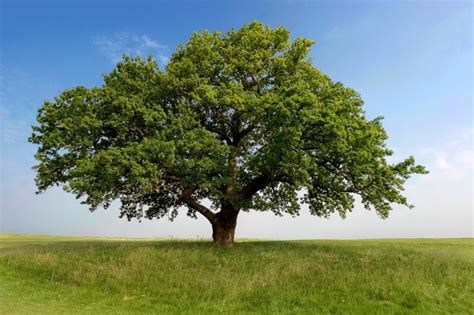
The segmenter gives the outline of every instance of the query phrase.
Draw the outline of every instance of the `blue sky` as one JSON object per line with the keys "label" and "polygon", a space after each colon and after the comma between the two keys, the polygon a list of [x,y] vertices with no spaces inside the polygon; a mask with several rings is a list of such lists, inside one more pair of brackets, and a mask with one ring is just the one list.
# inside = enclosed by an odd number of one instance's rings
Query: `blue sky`
{"label": "blue sky", "polygon": [[413,211],[398,206],[388,220],[379,220],[374,214],[358,208],[344,221],[336,217],[327,220],[303,215],[296,219],[272,217],[268,214],[246,214],[239,219],[238,236],[273,238],[334,238],[472,236],[473,175],[472,70],[473,9],[470,1],[282,1],[13,1],[1,0],[0,57],[0,143],[1,147],[0,230],[7,232],[89,235],[209,237],[209,228],[204,220],[190,221],[184,215],[173,224],[166,222],[129,223],[117,220],[118,212],[112,209],[91,214],[71,196],[57,189],[35,196],[33,164],[35,147],[27,142],[36,113],[44,100],[52,98],[64,89],[79,85],[90,87],[101,84],[101,74],[110,71],[121,54],[153,54],[163,66],[179,43],[185,43],[193,31],[211,30],[224,32],[256,19],[273,27],[282,25],[291,30],[293,38],[299,35],[317,40],[313,50],[314,64],[336,81],[340,81],[362,93],[368,117],[385,116],[384,125],[390,137],[388,143],[396,152],[394,160],[412,154],[430,169],[430,175],[413,179],[407,186],[407,195],[416,207]]}

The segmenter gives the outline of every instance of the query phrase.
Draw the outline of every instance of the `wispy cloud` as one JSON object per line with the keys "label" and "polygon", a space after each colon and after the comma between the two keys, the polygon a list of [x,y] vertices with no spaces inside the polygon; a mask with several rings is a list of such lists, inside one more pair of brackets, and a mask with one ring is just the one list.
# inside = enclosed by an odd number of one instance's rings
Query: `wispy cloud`
{"label": "wispy cloud", "polygon": [[417,155],[426,162],[427,166],[430,171],[430,177],[433,179],[437,178],[445,180],[454,179],[459,179],[465,177],[471,177],[473,173],[474,159],[473,137],[474,133],[474,128],[466,128],[468,129],[461,130],[454,139],[435,147],[429,147],[421,149]]}
{"label": "wispy cloud", "polygon": [[18,121],[13,118],[11,112],[2,104],[0,107],[0,129],[1,133],[0,140],[0,145],[9,145],[15,143],[20,137],[25,127],[24,121]]}
{"label": "wispy cloud", "polygon": [[332,27],[327,33],[326,36],[332,36],[337,35],[338,32],[340,32],[340,27],[336,25],[337,26]]}
{"label": "wispy cloud", "polygon": [[143,34],[141,35],[123,32],[120,33],[116,33],[110,36],[100,35],[93,37],[93,43],[98,48],[99,52],[107,58],[113,63],[115,63],[121,60],[123,54],[145,57],[148,55],[154,56],[163,67],[169,62],[169,50],[167,46],[148,36]]}
{"label": "wispy cloud", "polygon": [[35,107],[42,102],[38,91],[45,86],[43,83],[39,82],[23,71],[19,69],[14,69],[1,67],[0,71],[2,74],[0,77],[0,146],[24,142],[31,131],[30,126],[33,123],[36,113]]}
{"label": "wispy cloud", "polygon": [[395,147],[389,147],[396,153],[387,160],[391,163],[395,163],[403,161],[409,155],[413,155],[418,163],[424,165],[429,171],[428,176],[422,176],[423,180],[434,181],[457,180],[465,179],[474,176],[474,128],[470,127],[461,128],[449,138],[440,141],[436,144],[432,146],[419,148],[419,149],[407,152]]}

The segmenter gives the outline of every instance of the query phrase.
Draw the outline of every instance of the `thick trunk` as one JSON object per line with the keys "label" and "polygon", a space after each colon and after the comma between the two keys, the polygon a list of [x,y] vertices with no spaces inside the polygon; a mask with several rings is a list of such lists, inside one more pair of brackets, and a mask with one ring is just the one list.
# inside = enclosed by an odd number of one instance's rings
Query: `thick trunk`
{"label": "thick trunk", "polygon": [[[189,208],[201,213],[206,218],[207,218],[212,225],[213,231],[213,238],[214,244],[227,247],[233,247],[234,243],[234,236],[238,213],[240,209],[235,207],[230,201],[223,199],[222,207],[220,213],[214,213],[210,210],[193,199],[192,195],[196,188],[195,186],[191,186],[184,189],[180,198],[180,200],[187,204]],[[229,187],[227,192],[233,193],[233,189]]]}
{"label": "thick trunk", "polygon": [[228,247],[233,247],[234,243],[234,239],[235,227],[233,228],[225,228],[220,225],[214,224],[213,227],[213,240],[214,244],[221,246]]}
{"label": "thick trunk", "polygon": [[226,247],[233,247],[234,243],[234,237],[237,219],[238,212],[234,210],[230,211],[228,209],[224,209],[216,215],[217,219],[212,225],[213,231],[213,240],[214,244]]}

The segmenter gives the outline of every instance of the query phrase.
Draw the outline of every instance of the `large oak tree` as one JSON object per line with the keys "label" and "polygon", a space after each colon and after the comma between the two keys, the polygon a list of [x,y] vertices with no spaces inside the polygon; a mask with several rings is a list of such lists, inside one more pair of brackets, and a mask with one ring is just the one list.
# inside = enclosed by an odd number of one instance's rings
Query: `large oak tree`
{"label": "large oak tree", "polygon": [[[381,124],[381,118],[367,119],[362,108],[363,102],[357,92],[333,81],[315,67],[308,56],[313,41],[299,37],[291,42],[289,31],[282,27],[273,29],[256,22],[226,33],[210,32],[194,33],[187,44],[178,47],[165,70],[161,70],[151,56],[147,59],[125,57],[112,72],[104,76],[104,85],[90,89],[80,86],[64,91],[52,101],[46,101],[39,111],[30,141],[39,145],[36,157],[38,161],[36,182],[40,193],[53,185],[62,185],[66,191],[73,193],[92,209],[107,207],[115,200],[121,200],[121,216],[129,219],[175,217],[182,206],[187,207],[187,214],[192,217],[199,213],[212,223],[214,243],[232,247],[239,211],[271,211],[278,215],[285,214],[298,215],[301,204],[308,204],[311,214],[326,217],[337,211],[343,218],[353,207],[356,194],[367,209],[374,209],[382,219],[388,216],[392,203],[410,206],[402,193],[404,184],[411,174],[427,172],[410,157],[394,165],[386,160],[393,153],[385,145],[387,136]],[[206,198],[211,207],[203,205]]]}

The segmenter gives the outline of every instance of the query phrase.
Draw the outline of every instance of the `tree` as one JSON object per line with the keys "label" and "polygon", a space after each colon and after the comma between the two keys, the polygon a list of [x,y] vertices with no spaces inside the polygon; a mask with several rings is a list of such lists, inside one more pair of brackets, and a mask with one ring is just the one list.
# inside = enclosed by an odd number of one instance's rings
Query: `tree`
{"label": "tree", "polygon": [[[299,37],[291,42],[289,31],[282,27],[272,29],[254,21],[237,31],[194,33],[187,44],[178,47],[165,71],[160,70],[153,58],[144,59],[125,56],[112,72],[104,76],[104,86],[89,89],[81,86],[64,91],[52,101],[46,101],[39,111],[30,141],[40,146],[35,156],[38,161],[36,182],[39,193],[54,185],[62,185],[65,190],[74,194],[93,210],[100,206],[106,208],[117,198],[121,203],[121,218],[175,218],[181,206],[186,206],[188,216],[195,217],[198,212],[212,224],[214,243],[232,247],[237,218],[240,211],[271,211],[278,215],[287,213],[293,216],[299,214],[301,202],[307,204],[312,215],[326,217],[337,211],[343,218],[353,207],[357,194],[366,209],[374,209],[380,217],[387,218],[392,203],[410,206],[402,194],[404,182],[414,173],[425,174],[424,166],[416,165],[412,156],[397,165],[386,161],[393,152],[386,147],[387,136],[381,124],[381,118],[367,119],[362,108],[363,102],[357,92],[333,81],[314,67],[308,55],[313,41]],[[203,206],[204,199],[210,201],[211,207]]]}

